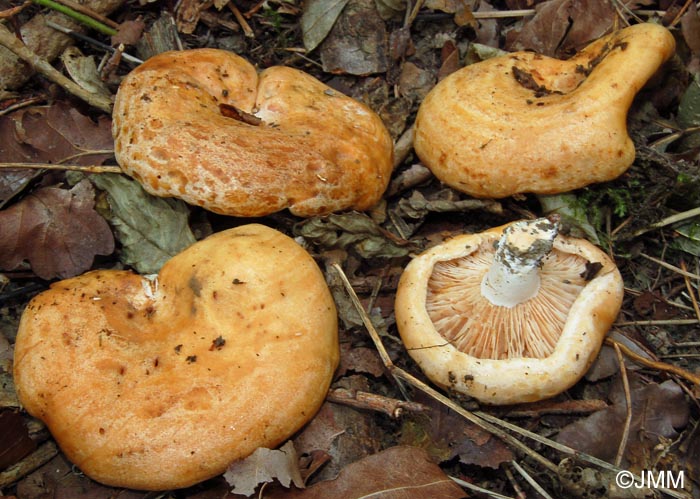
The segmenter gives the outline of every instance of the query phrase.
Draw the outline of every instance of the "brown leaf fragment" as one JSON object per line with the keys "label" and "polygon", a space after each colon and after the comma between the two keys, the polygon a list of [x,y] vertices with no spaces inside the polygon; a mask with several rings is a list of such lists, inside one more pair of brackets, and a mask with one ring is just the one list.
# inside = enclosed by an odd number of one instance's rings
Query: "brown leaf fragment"
{"label": "brown leaf fragment", "polygon": [[387,56],[388,52],[386,26],[378,14],[374,0],[350,0],[344,9],[328,35],[321,44],[321,59],[324,71],[338,74],[367,75],[386,71],[388,66]]}
{"label": "brown leaf fragment", "polygon": [[376,377],[381,377],[384,373],[384,366],[375,349],[364,347],[353,347],[347,343],[342,343],[340,350],[340,364],[337,370],[336,375],[340,377],[345,375],[350,371],[357,373],[369,373]]}
{"label": "brown leaf fragment", "polygon": [[432,462],[426,452],[418,448],[407,446],[396,446],[366,457],[345,467],[336,479],[317,483],[304,490],[292,489],[288,491],[279,491],[270,497],[277,499],[289,499],[293,498],[306,499],[357,499],[367,497],[379,499],[404,499],[410,497],[441,498],[441,499],[462,498],[466,496],[463,490],[450,479],[437,465]]}
{"label": "brown leaf fragment", "polygon": [[0,268],[7,270],[15,270],[24,260],[28,261],[36,275],[44,279],[63,278],[74,276],[88,270],[91,266],[95,255],[109,255],[114,249],[114,241],[112,233],[106,221],[94,211],[94,191],[91,183],[84,179],[69,190],[52,187],[43,188],[27,196],[21,201],[7,209],[0,212]]}
{"label": "brown leaf fragment", "polygon": [[111,37],[112,46],[118,46],[119,44],[130,45],[135,45],[140,39],[145,28],[145,22],[140,18],[133,20],[129,20],[122,22],[119,26],[117,34]]}
{"label": "brown leaf fragment", "polygon": [[614,8],[609,0],[549,0],[535,6],[536,15],[524,24],[522,29],[511,31],[507,40],[506,49],[510,51],[523,50],[532,50],[541,54],[561,58],[565,58],[583,47],[593,40],[598,38],[610,30],[616,15]]}
{"label": "brown leaf fragment", "polygon": [[22,416],[18,412],[12,411],[4,411],[0,413],[0,470],[5,468],[14,464],[33,451],[36,447],[36,443],[30,437],[28,431],[23,422]]}
{"label": "brown leaf fragment", "polygon": [[[661,443],[665,439],[676,439],[679,431],[687,425],[690,410],[684,399],[684,392],[672,379],[659,384],[653,383],[645,383],[640,375],[630,371],[629,376],[632,407],[632,418],[623,466],[630,469],[650,469],[651,464],[648,460],[653,454],[656,445]],[[610,461],[615,458],[625,425],[625,419],[627,411],[624,391],[619,377],[611,387],[609,398],[613,405],[584,419],[580,419],[562,429],[556,439],[560,443],[602,459]]]}

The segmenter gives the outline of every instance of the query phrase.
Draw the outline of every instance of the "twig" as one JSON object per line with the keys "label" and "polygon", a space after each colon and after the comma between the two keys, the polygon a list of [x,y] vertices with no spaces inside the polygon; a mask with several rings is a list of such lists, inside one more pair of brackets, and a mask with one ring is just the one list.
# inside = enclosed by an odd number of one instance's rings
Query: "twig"
{"label": "twig", "polygon": [[521,466],[513,459],[510,463],[530,485],[541,495],[546,499],[553,499],[552,496],[547,493],[534,479],[525,469]]}
{"label": "twig", "polygon": [[246,37],[250,38],[254,38],[255,34],[251,27],[245,18],[240,11],[234,4],[232,1],[229,1],[227,5],[233,14],[236,19],[238,23],[241,27]]}
{"label": "twig", "polygon": [[19,40],[14,34],[7,29],[4,25],[0,24],[0,44],[3,45],[28,64],[36,71],[42,74],[50,80],[66,89],[69,92],[85,101],[89,104],[107,113],[111,114],[112,104],[110,99],[89,92],[84,89],[63,75],[45,60],[39,57]]}
{"label": "twig", "polygon": [[71,0],[56,0],[57,2],[66,6],[72,9],[77,12],[84,14],[101,23],[116,30],[118,30],[120,26],[118,23],[99,13],[79,3],[75,2]]}
{"label": "twig", "polygon": [[528,499],[525,493],[520,485],[516,480],[511,468],[505,465],[502,465],[501,468],[505,473],[508,480],[516,494],[516,499]]}
{"label": "twig", "polygon": [[583,414],[588,414],[599,411],[608,407],[608,405],[605,401],[597,399],[589,400],[574,400],[554,401],[548,400],[541,403],[535,403],[525,404],[521,407],[517,406],[507,411],[505,415],[510,418],[536,418],[545,415],[560,415]]}
{"label": "twig", "polygon": [[640,253],[641,256],[669,270],[671,270],[681,275],[700,280],[700,275],[689,272],[656,258],[651,256],[644,253]]}
{"label": "twig", "polygon": [[66,5],[64,5],[53,0],[32,0],[33,2],[61,13],[88,27],[108,36],[112,36],[117,34],[117,30],[81,12],[79,12]]}
{"label": "twig", "polygon": [[625,321],[615,322],[614,325],[617,326],[653,326],[676,325],[695,325],[700,323],[700,320],[696,319],[670,319],[666,320],[645,320]]}
{"label": "twig", "polygon": [[500,494],[483,488],[473,484],[452,476],[447,476],[456,483],[464,488],[477,492],[484,494],[495,499],[516,499],[509,496],[505,496]]}
{"label": "twig", "polygon": [[57,164],[35,163],[0,163],[0,169],[35,169],[58,170],[80,171],[87,173],[123,173],[122,169],[118,166],[111,166],[91,165]]}
{"label": "twig", "polygon": [[652,230],[665,227],[665,226],[673,224],[677,222],[683,221],[700,215],[700,206],[689,210],[672,215],[661,220],[645,228],[641,229],[633,234],[634,238]]}
{"label": "twig", "polygon": [[[48,26],[74,38],[85,42],[109,53],[114,53],[118,50],[109,45],[103,43],[91,37],[55,23],[47,19],[45,24]],[[124,52],[120,52],[120,57],[127,61],[137,64],[142,64],[144,61]]]}
{"label": "twig", "polygon": [[610,338],[606,338],[604,342],[608,345],[613,346],[617,345],[622,352],[629,358],[635,362],[642,365],[656,370],[673,374],[685,379],[690,382],[700,386],[700,376],[697,375],[677,366],[661,362],[648,359],[638,355],[626,346]]}
{"label": "twig", "polygon": [[[685,284],[689,295],[697,318],[700,320],[700,307],[697,300],[695,295],[695,291],[692,285],[688,276],[684,275]],[[685,272],[688,270],[684,261],[680,262],[681,269]]]}
{"label": "twig", "polygon": [[393,418],[401,417],[405,411],[414,412],[424,412],[429,409],[422,404],[413,402],[395,399],[368,392],[353,390],[342,388],[337,388],[329,391],[327,398],[329,401],[346,405],[361,409],[366,409],[381,412]]}
{"label": "twig", "polygon": [[627,445],[632,417],[632,403],[629,382],[623,356],[622,355],[619,342],[613,344],[621,374],[626,404],[626,415],[621,440],[619,444],[615,460],[615,465],[619,467],[622,461]]}
{"label": "twig", "polygon": [[46,463],[59,453],[54,441],[47,441],[28,456],[15,464],[0,472],[0,490],[35,470]]}

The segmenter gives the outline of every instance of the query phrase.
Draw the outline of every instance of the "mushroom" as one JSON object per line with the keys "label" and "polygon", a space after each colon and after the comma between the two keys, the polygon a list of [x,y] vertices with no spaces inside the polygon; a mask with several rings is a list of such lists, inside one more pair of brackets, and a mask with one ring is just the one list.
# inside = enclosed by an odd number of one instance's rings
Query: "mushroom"
{"label": "mushroom", "polygon": [[185,487],[222,473],[231,462],[247,456],[259,447],[275,447],[311,419],[324,400],[339,357],[335,306],[322,274],[310,255],[290,238],[273,229],[253,224],[219,232],[193,245],[167,262],[157,276],[143,277],[128,271],[99,270],[56,283],[33,299],[23,313],[15,345],[14,378],[21,403],[29,413],[44,421],[68,459],[94,480],[113,486],[157,490]]}
{"label": "mushroom", "polygon": [[450,75],[433,88],[421,105],[416,119],[414,148],[423,163],[445,184],[473,196],[501,198],[520,193],[552,194],[565,192],[594,183],[611,180],[622,174],[634,162],[635,150],[626,128],[626,116],[635,95],[655,72],[675,51],[674,37],[663,26],[647,23],[622,29],[599,39],[568,60],[558,60],[530,52],[515,52],[470,65]]}
{"label": "mushroom", "polygon": [[622,278],[612,260],[589,241],[558,235],[558,224],[547,219],[517,222],[478,234],[461,235],[425,251],[410,262],[400,279],[395,304],[396,321],[402,339],[409,353],[427,376],[438,385],[473,397],[487,404],[508,404],[534,401],[551,397],[571,387],[583,376],[601,348],[604,337],[621,307],[623,292]]}
{"label": "mushroom", "polygon": [[347,209],[365,210],[373,206],[381,197],[388,184],[392,168],[393,143],[380,118],[365,105],[332,89],[308,74],[288,67],[271,67],[258,74],[251,64],[233,53],[215,49],[195,49],[163,53],[153,57],[127,75],[117,93],[113,114],[113,130],[116,159],[124,171],[138,180],[148,192],[158,196],[181,198],[187,202],[221,214],[246,217],[261,216],[288,208],[296,215],[309,216]]}

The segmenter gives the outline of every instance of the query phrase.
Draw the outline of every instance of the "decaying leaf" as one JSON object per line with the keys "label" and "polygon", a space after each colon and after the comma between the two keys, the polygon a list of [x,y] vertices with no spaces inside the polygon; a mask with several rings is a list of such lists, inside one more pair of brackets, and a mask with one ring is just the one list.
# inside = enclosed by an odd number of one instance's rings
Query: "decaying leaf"
{"label": "decaying leaf", "polygon": [[233,493],[248,496],[254,494],[258,485],[276,480],[285,487],[289,487],[292,483],[299,488],[303,488],[304,484],[300,473],[297,453],[291,440],[276,450],[264,448],[258,448],[252,455],[230,465],[223,476],[233,488]]}
{"label": "decaying leaf", "polygon": [[612,26],[613,21],[616,17],[615,9],[609,0],[548,0],[536,5],[536,15],[519,30],[511,32],[507,45],[508,51],[525,50],[532,50],[544,55],[561,58],[566,58],[589,43],[605,34]]}
{"label": "decaying leaf", "polygon": [[384,230],[366,214],[355,212],[332,215],[310,218],[296,225],[295,234],[301,236],[324,249],[337,249],[354,250],[363,258],[381,257],[386,258],[405,256],[409,253],[410,249],[408,245],[399,245],[397,241],[391,239],[389,234]]}
{"label": "decaying leaf", "polygon": [[387,71],[388,63],[387,55],[388,51],[386,27],[377,12],[374,0],[350,0],[327,36],[321,45],[321,60],[324,71],[331,73],[345,73],[355,75],[365,75],[383,72]]}
{"label": "decaying leaf", "polygon": [[105,216],[114,227],[121,246],[120,258],[123,263],[132,267],[142,274],[157,273],[165,262],[196,241],[188,225],[189,210],[186,204],[180,200],[155,197],[145,192],[138,182],[121,175],[111,174],[101,174],[91,176],[91,181],[99,188],[106,191],[110,208]]}
{"label": "decaying leaf", "polygon": [[433,399],[419,393],[414,400],[430,408],[428,413],[415,415],[404,420],[401,443],[423,448],[437,462],[444,462],[458,457],[460,462],[469,465],[475,465],[497,469],[503,463],[515,459],[512,453],[502,441],[463,418]]}
{"label": "decaying leaf", "polygon": [[304,45],[308,53],[314,50],[328,35],[349,0],[311,0],[304,3],[304,10],[301,19],[301,26]]}
{"label": "decaying leaf", "polygon": [[596,244],[600,244],[600,240],[594,227],[588,219],[585,207],[582,203],[578,202],[576,195],[572,193],[563,193],[565,194],[542,195],[537,196],[542,208],[542,214],[545,216],[555,214],[560,216],[564,227],[569,231],[572,236],[585,238]]}
{"label": "decaying leaf", "polygon": [[7,270],[14,270],[26,260],[36,274],[43,279],[66,278],[82,273],[91,267],[95,255],[108,255],[114,251],[114,241],[112,233],[107,223],[94,209],[94,189],[88,181],[82,181],[69,190],[53,187],[42,188],[27,196],[21,201],[7,209],[0,212],[0,268]]}
{"label": "decaying leaf", "polygon": [[408,446],[396,446],[364,458],[345,467],[336,479],[317,483],[302,491],[294,489],[277,493],[272,496],[277,499],[297,498],[310,499],[358,499],[362,498],[389,499],[403,499],[411,497],[419,497],[448,499],[465,497],[464,491],[455,483],[435,464],[431,461],[426,453],[420,449]]}
{"label": "decaying leaf", "polygon": [[0,469],[4,469],[14,464],[33,451],[36,447],[36,443],[30,437],[20,413],[13,411],[2,411],[0,414]]}
{"label": "decaying leaf", "polygon": [[85,56],[76,46],[69,46],[61,55],[61,60],[72,79],[81,87],[92,94],[99,95],[108,99],[111,98],[111,92],[106,85],[101,79],[98,72],[97,65],[93,56]]}
{"label": "decaying leaf", "polygon": [[[656,447],[665,439],[675,439],[678,435],[678,431],[685,427],[688,421],[689,413],[688,405],[685,403],[683,390],[671,379],[660,384],[644,382],[641,376],[632,372],[628,373],[632,403],[632,420],[623,463],[626,469],[639,470],[653,468],[654,453],[663,450]],[[556,439],[560,443],[608,461],[615,459],[625,425],[626,405],[624,392],[620,378],[611,387],[609,397],[612,405],[585,418],[577,421],[563,428]]]}
{"label": "decaying leaf", "polygon": [[[112,156],[113,143],[110,120],[103,117],[96,122],[78,112],[75,108],[64,102],[57,102],[49,106],[25,108],[0,117],[0,156],[3,162],[59,163],[67,161],[80,165],[99,164]],[[40,174],[41,170],[0,170],[0,208],[9,200],[26,187],[30,180]]]}

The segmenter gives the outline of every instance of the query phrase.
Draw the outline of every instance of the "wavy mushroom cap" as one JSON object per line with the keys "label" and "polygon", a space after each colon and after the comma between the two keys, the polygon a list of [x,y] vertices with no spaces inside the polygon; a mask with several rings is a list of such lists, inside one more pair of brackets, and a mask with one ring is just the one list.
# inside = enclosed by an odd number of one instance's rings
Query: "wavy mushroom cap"
{"label": "wavy mushroom cap", "polygon": [[583,376],[598,353],[605,335],[621,307],[623,291],[622,279],[616,267],[606,254],[587,241],[558,235],[549,254],[541,264],[537,294],[517,304],[496,305],[482,293],[484,281],[494,262],[497,244],[507,225],[478,234],[461,235],[428,250],[410,261],[400,280],[395,305],[397,325],[403,342],[411,356],[431,380],[440,386],[472,396],[487,404],[506,404],[535,401],[553,396],[569,388]]}
{"label": "wavy mushroom cap", "polygon": [[29,413],[44,421],[67,457],[91,478],[111,486],[156,490],[184,487],[223,473],[231,462],[249,455],[258,447],[275,447],[311,419],[324,400],[338,360],[336,310],[323,276],[310,255],[287,236],[260,225],[247,225],[218,233],[198,242],[166,263],[157,277],[146,278],[127,271],[96,271],[57,283],[33,299],[22,316],[14,353],[14,377],[20,401]]}
{"label": "wavy mushroom cap", "polygon": [[635,148],[627,133],[626,117],[635,95],[656,71],[674,53],[675,43],[671,32],[660,26],[647,23],[625,28],[595,41],[569,60],[562,61],[530,52],[516,52],[467,66],[444,79],[430,92],[421,105],[416,119],[415,150],[422,161],[441,181],[458,190],[476,197],[505,197],[518,193],[551,194],[565,192],[597,182],[612,180],[624,172],[634,161]]}
{"label": "wavy mushroom cap", "polygon": [[118,90],[113,113],[113,131],[117,161],[125,172],[137,179],[148,192],[159,196],[176,197],[218,213],[236,216],[261,216],[289,208],[293,214],[309,216],[347,209],[367,210],[380,199],[388,184],[392,169],[393,143],[380,118],[366,106],[334,90],[302,71],[285,67],[271,67],[258,74],[253,66],[236,54],[216,49],[195,49],[178,52],[168,52],[153,57],[127,75]]}

